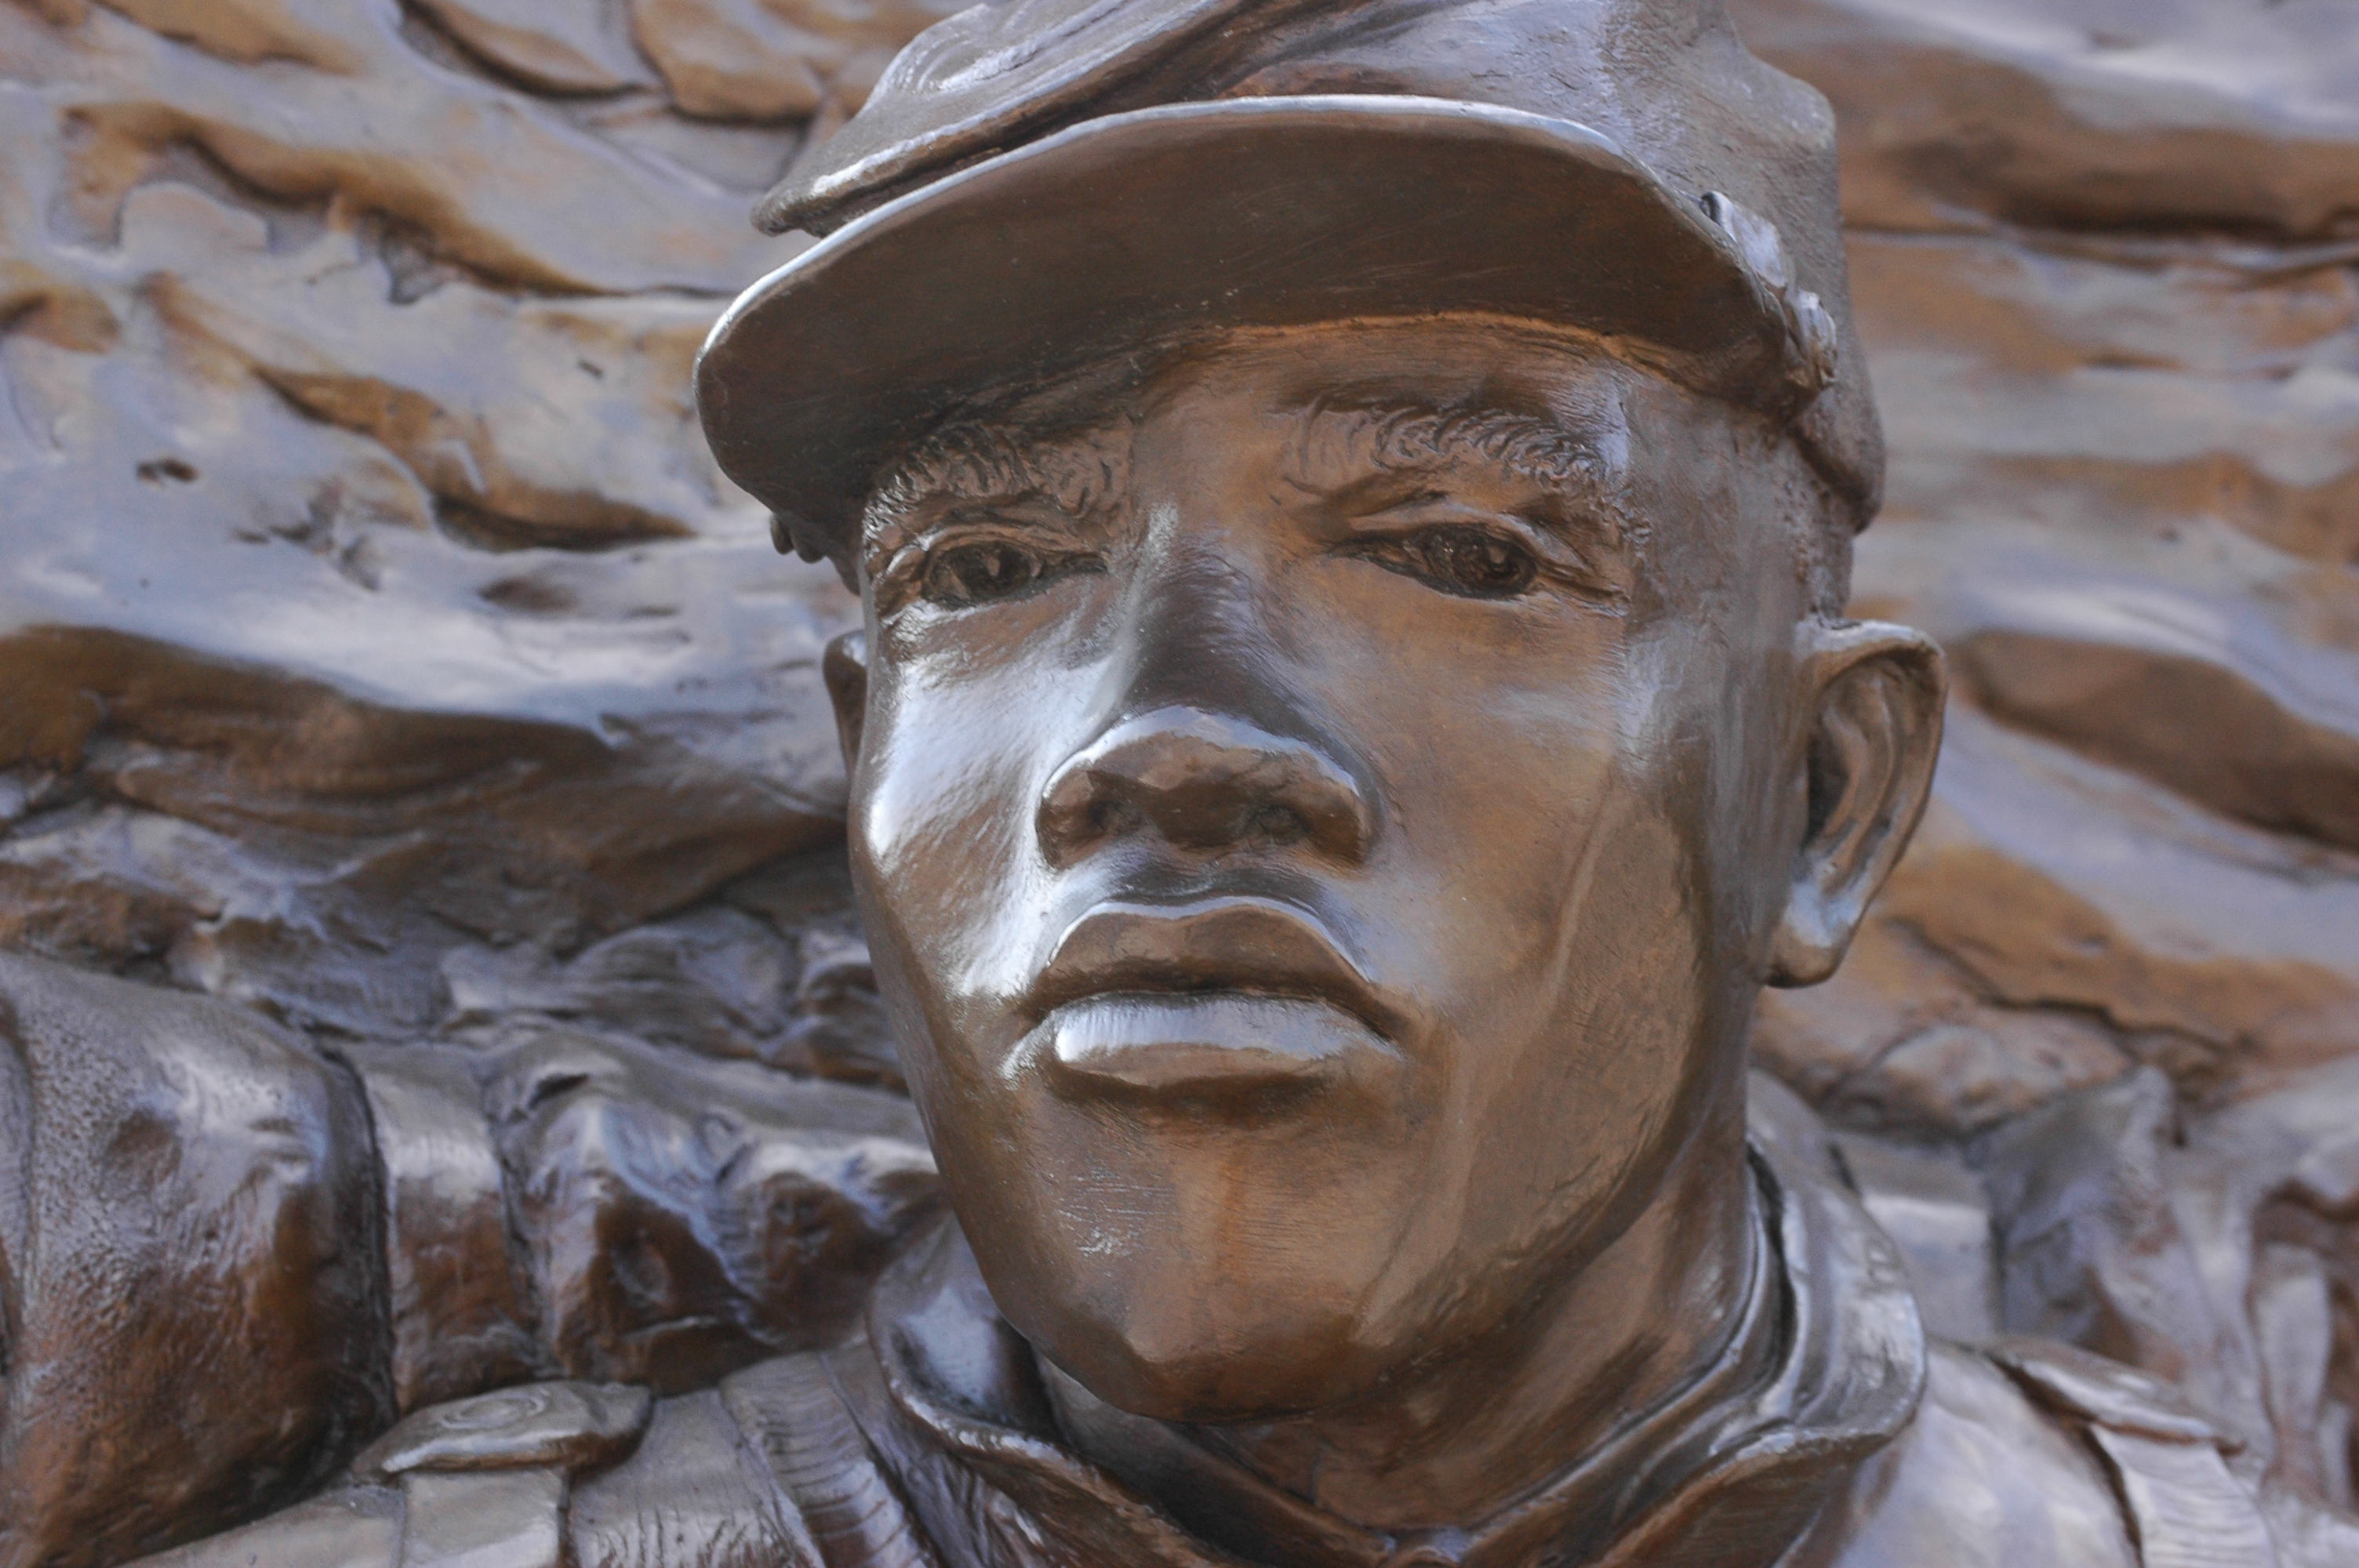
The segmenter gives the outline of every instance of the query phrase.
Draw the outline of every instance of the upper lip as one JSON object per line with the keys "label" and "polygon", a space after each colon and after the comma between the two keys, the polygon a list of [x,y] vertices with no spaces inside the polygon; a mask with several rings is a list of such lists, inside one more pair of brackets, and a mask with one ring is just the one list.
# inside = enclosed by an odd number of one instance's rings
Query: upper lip
{"label": "upper lip", "polygon": [[1092,909],[1068,927],[1027,997],[1036,1016],[1086,997],[1118,992],[1248,991],[1312,999],[1343,1008],[1385,1037],[1395,1033],[1398,1021],[1367,978],[1320,921],[1297,908],[1269,899],[1240,895],[1204,898],[1176,905],[1109,901]]}

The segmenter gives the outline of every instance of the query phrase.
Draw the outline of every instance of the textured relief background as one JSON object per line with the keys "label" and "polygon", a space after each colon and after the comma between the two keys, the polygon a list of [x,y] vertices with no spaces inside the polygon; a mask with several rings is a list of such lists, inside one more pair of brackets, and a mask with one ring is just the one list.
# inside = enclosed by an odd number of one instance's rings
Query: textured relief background
{"label": "textured relief background", "polygon": [[[775,556],[760,513],[712,467],[687,402],[690,357],[725,299],[801,243],[756,237],[745,211],[802,146],[851,112],[897,45],[941,12],[906,0],[0,0],[0,945],[241,1003],[328,1046],[485,1045],[558,1027],[892,1087],[836,854],[842,780],[816,657],[855,607],[829,571]],[[2236,1433],[2290,1543],[2350,1562],[2359,1404],[2359,6],[2351,0],[1738,0],[1754,47],[1828,92],[1842,116],[1855,298],[1893,447],[1889,503],[1859,553],[1860,607],[1931,629],[1952,654],[1958,690],[1933,811],[1852,961],[1832,985],[1769,999],[1760,1060],[1839,1126],[1853,1175],[1905,1236],[1938,1328],[2059,1334],[2162,1373]]]}
{"label": "textured relief background", "polygon": [[1933,1321],[1967,1336],[1995,1327],[2062,1336],[2169,1377],[2251,1444],[2236,1461],[2267,1482],[2289,1552],[2316,1563],[2359,1561],[2352,1509],[2359,1382],[2359,5],[2332,0],[1740,0],[1740,25],[1759,52],[1825,90],[1839,112],[1854,296],[1893,450],[1886,510],[1858,552],[1859,608],[1927,627],[1950,650],[1957,691],[1931,811],[1845,969],[1826,988],[1772,996],[1757,1037],[1760,1059],[1841,1125],[1871,1204],[1908,1224]]}

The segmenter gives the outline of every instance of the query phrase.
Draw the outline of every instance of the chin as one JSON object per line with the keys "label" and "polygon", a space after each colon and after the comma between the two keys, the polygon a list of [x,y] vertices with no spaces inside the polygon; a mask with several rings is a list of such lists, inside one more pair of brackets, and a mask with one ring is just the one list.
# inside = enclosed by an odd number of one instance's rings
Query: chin
{"label": "chin", "polygon": [[[1217,1334],[1203,1332],[1196,1314],[1180,1318],[1142,1302],[1140,1311],[1116,1320],[1069,1322],[1035,1345],[1099,1398],[1133,1413],[1174,1422],[1223,1424],[1282,1418],[1349,1401],[1377,1379],[1364,1365],[1350,1320],[1299,1310],[1240,1315],[1233,1303]],[[1173,1281],[1169,1289],[1206,1300],[1204,1281]],[[1265,1300],[1282,1282],[1265,1281]]]}
{"label": "chin", "polygon": [[1105,1257],[1066,1251],[1052,1255],[1046,1271],[995,1269],[984,1248],[977,1249],[986,1279],[1009,1322],[1040,1352],[1099,1398],[1132,1413],[1176,1422],[1224,1423],[1278,1418],[1348,1402],[1378,1384],[1425,1340],[1415,1332],[1372,1339],[1364,1310],[1368,1281],[1319,1276],[1315,1249],[1295,1258],[1229,1262],[1153,1254]]}
{"label": "chin", "polygon": [[[1293,1414],[1352,1400],[1421,1349],[1429,1336],[1370,1304],[1403,1301],[1396,1273],[1434,1220],[1419,1199],[1431,1182],[1430,1153],[1403,1114],[1397,1081],[1378,1094],[1357,1088],[1257,1101],[1251,1115],[1226,1102],[1082,1102],[1045,1090],[974,1100],[934,1122],[944,1135],[939,1156],[967,1236],[1001,1312],[1038,1351],[1110,1405],[1175,1422],[1229,1422]],[[1434,1292],[1411,1289],[1407,1301],[1430,1303]]]}

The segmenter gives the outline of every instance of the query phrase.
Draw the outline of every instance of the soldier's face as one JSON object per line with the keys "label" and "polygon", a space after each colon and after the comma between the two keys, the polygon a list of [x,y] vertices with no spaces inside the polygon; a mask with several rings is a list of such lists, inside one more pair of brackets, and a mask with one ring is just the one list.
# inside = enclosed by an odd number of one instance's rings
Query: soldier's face
{"label": "soldier's face", "polygon": [[1173,1419],[1240,1419],[1328,1405],[1497,1324],[1617,1234],[1740,1075],[1742,1031],[1806,832],[1810,657],[1799,649],[1798,472],[1746,419],[1626,365],[1492,327],[1441,324],[1240,338],[1072,419],[1056,439],[971,434],[907,466],[870,511],[866,668],[835,672],[853,766],[849,840],[880,981],[955,1206],[1001,1308],[1049,1357],[1114,1403]]}

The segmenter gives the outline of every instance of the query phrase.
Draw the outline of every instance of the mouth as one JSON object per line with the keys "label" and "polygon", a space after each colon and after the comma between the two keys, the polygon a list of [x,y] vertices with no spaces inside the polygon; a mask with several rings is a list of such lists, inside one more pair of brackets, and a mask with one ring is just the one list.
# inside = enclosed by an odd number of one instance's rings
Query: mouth
{"label": "mouth", "polygon": [[1089,912],[1066,931],[1027,997],[1044,1065],[1069,1088],[1158,1097],[1310,1087],[1390,1071],[1402,1062],[1390,1042],[1401,1022],[1335,939],[1315,919],[1288,906],[1256,897],[1223,897],[1175,905],[1110,903]]}

